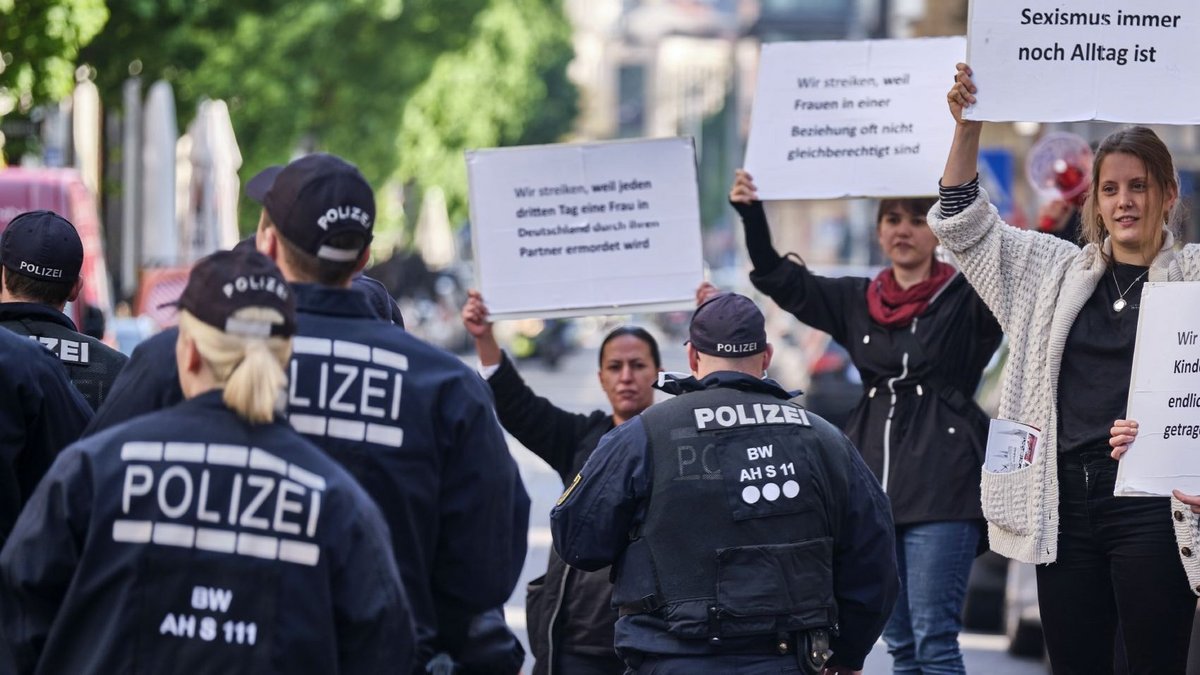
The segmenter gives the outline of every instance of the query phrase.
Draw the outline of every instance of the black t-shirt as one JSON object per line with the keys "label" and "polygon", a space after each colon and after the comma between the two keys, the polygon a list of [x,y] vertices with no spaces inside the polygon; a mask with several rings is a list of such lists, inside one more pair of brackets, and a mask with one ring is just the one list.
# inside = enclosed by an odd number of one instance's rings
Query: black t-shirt
{"label": "black t-shirt", "polygon": [[[1147,276],[1149,267],[1114,263],[1105,273],[1073,324],[1065,345],[1058,385],[1059,418],[1057,431],[1059,453],[1066,453],[1109,448],[1108,442],[1113,421],[1125,417],[1142,288]],[[1115,310],[1113,304],[1122,297],[1127,305],[1120,311]]]}

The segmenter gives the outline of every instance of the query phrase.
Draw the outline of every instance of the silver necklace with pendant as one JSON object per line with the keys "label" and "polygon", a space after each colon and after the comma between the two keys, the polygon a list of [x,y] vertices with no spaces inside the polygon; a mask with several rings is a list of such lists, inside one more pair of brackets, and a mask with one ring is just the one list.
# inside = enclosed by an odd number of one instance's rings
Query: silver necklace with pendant
{"label": "silver necklace with pendant", "polygon": [[1148,273],[1148,268],[1135,278],[1127,288],[1122,292],[1117,281],[1115,274],[1115,266],[1111,269],[1115,287],[1119,295],[1118,299],[1112,303],[1112,307],[1115,312],[1121,312],[1128,304],[1124,297],[1138,281]]}

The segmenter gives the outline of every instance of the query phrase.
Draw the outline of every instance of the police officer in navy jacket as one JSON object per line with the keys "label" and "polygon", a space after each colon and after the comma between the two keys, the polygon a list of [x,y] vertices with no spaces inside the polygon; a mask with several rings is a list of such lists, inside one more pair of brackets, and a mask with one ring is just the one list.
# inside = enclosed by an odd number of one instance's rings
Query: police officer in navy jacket
{"label": "police officer in navy jacket", "polygon": [[79,437],[92,414],[90,407],[72,384],[59,360],[35,341],[0,328],[0,547],[4,543],[20,511],[59,452]]}
{"label": "police officer in navy jacket", "polygon": [[68,447],[61,453],[22,513],[0,557],[0,616],[18,673],[360,673],[396,672],[412,661],[415,637],[404,589],[391,554],[390,538],[379,508],[344,469],[294,431],[276,411],[295,328],[295,296],[273,263],[262,254],[222,252],[197,262],[180,302],[181,328],[176,355],[185,402],[116,427]]}
{"label": "police officer in navy jacket", "polygon": [[[421,665],[437,651],[457,656],[463,651],[473,617],[502,605],[512,592],[524,562],[530,503],[497,421],[487,385],[460,360],[377,318],[364,294],[351,289],[352,278],[366,264],[375,213],[373,192],[356,168],[333,155],[315,154],[264,171],[247,183],[247,193],[264,204],[257,234],[258,249],[274,259],[297,293],[298,328],[287,393],[288,420],[299,431],[349,469],[380,506],[392,532],[393,549],[416,618]],[[161,403],[172,395],[153,379],[131,380],[109,403],[127,410]],[[153,362],[145,360],[145,370],[155,371]]]}
{"label": "police officer in navy jacket", "polygon": [[771,357],[762,314],[747,297],[722,293],[701,304],[691,321],[688,357],[694,377],[674,383],[678,397],[653,406],[606,436],[551,514],[555,546],[567,563],[586,570],[615,565],[613,603],[621,613],[616,628],[616,649],[636,673],[856,673],[878,638],[895,601],[898,583],[890,510],[885,496],[855,449],[838,429],[789,401],[790,395],[763,376]]}
{"label": "police officer in navy jacket", "polygon": [[77,331],[74,323],[63,312],[66,302],[77,300],[82,284],[80,275],[83,259],[83,245],[75,228],[69,221],[50,211],[33,211],[18,215],[8,225],[0,238],[0,277],[0,326],[36,339],[63,362],[71,379],[94,411],[100,406],[128,357],[97,339]]}

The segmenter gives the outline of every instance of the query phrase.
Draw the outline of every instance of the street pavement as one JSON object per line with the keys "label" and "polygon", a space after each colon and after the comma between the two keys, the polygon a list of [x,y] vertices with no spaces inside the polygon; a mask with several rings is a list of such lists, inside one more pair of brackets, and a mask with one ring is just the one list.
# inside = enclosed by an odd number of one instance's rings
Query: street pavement
{"label": "street pavement", "polygon": [[[508,623],[527,647],[525,612],[525,587],[528,582],[544,573],[551,544],[549,512],[563,488],[560,478],[543,462],[514,439],[509,437],[510,448],[519,468],[532,502],[527,560],[520,580],[505,609]],[[519,363],[518,368],[531,387],[563,409],[585,413],[608,406],[597,379],[597,352],[600,335],[586,336],[583,346],[562,359],[557,370],[549,371],[536,359]],[[1039,661],[1012,657],[1006,653],[1007,640],[1001,635],[965,634],[960,637],[968,673],[991,675],[1045,675],[1049,670]],[[675,371],[686,370],[686,362],[678,339],[660,339],[665,369]],[[891,673],[891,659],[881,641],[869,656],[864,671],[866,675]],[[532,661],[528,656],[524,673],[530,673]],[[467,355],[467,363],[475,364],[473,355]]]}

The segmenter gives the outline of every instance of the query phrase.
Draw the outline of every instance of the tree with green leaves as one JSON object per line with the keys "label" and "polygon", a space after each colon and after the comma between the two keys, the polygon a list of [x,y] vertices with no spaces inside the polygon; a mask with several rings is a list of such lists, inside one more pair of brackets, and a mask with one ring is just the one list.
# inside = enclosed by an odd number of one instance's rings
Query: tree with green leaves
{"label": "tree with green leaves", "polygon": [[405,108],[396,150],[399,166],[395,176],[404,182],[414,182],[420,189],[442,186],[453,223],[462,221],[467,217],[467,190],[464,151],[475,148],[555,142],[570,130],[578,108],[578,92],[566,75],[566,66],[574,56],[570,29],[559,0],[495,0],[476,18],[470,42],[461,49],[443,54]]}
{"label": "tree with green leaves", "polygon": [[109,27],[83,55],[97,70],[99,83],[107,101],[120,101],[117,93],[133,62],[138,60],[144,80],[166,79],[174,86],[181,122],[190,119],[202,97],[227,100],[244,159],[243,175],[250,176],[267,165],[286,162],[296,150],[318,149],[339,154],[355,162],[371,182],[378,185],[396,168],[393,145],[407,98],[426,78],[439,55],[466,45],[474,17],[489,4],[487,0],[211,0],[132,0],[115,10]]}
{"label": "tree with green leaves", "polygon": [[0,0],[0,93],[15,99],[19,110],[26,111],[35,104],[58,101],[70,94],[75,84],[76,59],[81,48],[94,38],[104,26],[108,15],[104,0]]}

